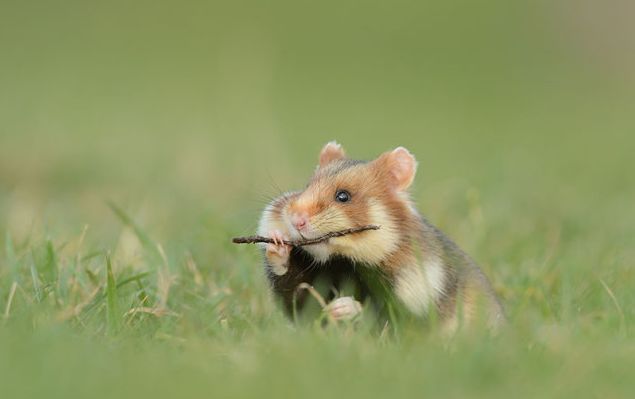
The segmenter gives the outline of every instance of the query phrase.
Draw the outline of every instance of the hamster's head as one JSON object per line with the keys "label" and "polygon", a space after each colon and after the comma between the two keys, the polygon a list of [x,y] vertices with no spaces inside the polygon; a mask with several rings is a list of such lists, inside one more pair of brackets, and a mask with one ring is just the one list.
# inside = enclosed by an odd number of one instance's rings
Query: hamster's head
{"label": "hamster's head", "polygon": [[414,180],[417,164],[413,155],[403,147],[382,154],[373,161],[358,161],[347,158],[343,148],[335,142],[325,144],[319,155],[319,164],[313,176],[304,190],[291,197],[283,212],[283,217],[294,239],[318,237],[331,232],[373,224],[380,226],[380,230],[368,231],[330,239],[326,243],[303,247],[319,261],[324,261],[333,255],[343,255],[357,261],[375,264],[382,261],[396,250],[404,231],[411,223],[416,214],[409,199],[408,190]]}

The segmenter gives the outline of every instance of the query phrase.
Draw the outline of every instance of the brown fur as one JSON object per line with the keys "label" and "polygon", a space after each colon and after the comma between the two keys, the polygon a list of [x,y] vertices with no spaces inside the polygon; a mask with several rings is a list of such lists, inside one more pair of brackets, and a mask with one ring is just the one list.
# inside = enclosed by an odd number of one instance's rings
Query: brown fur
{"label": "brown fur", "polygon": [[[274,201],[261,220],[261,234],[274,227],[295,238],[300,234],[289,225],[288,218],[290,214],[304,214],[309,218],[311,229],[307,234],[320,235],[336,230],[378,223],[382,228],[378,231],[365,232],[358,235],[332,239],[322,247],[295,248],[291,253],[287,273],[281,276],[268,273],[274,292],[282,298],[288,312],[295,287],[303,281],[310,284],[322,277],[338,286],[343,278],[354,281],[359,288],[359,295],[368,296],[380,307],[384,296],[393,294],[415,313],[424,314],[433,306],[448,330],[454,330],[462,321],[469,322],[480,313],[486,314],[488,324],[496,327],[504,318],[502,309],[487,279],[474,262],[452,241],[417,213],[409,199],[407,190],[413,181],[417,165],[414,158],[404,147],[385,153],[372,162],[355,161],[345,158],[344,151],[337,143],[328,143],[319,156],[319,165],[305,190],[285,195]],[[391,287],[388,293],[373,292],[372,285],[363,279],[361,270],[374,270],[381,281],[379,285]],[[343,204],[334,200],[338,190],[347,190],[351,195],[350,201]],[[305,298],[301,295],[299,304],[300,308]]]}

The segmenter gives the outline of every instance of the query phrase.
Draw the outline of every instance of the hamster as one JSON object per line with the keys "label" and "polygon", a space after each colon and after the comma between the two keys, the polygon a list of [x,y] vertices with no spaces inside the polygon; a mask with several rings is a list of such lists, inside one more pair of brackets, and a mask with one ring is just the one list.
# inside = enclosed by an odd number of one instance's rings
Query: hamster
{"label": "hamster", "polygon": [[[307,303],[307,291],[297,289],[303,283],[312,285],[319,281],[327,285],[326,299],[330,302],[324,309],[333,320],[352,319],[362,311],[362,302],[379,312],[390,313],[393,305],[405,310],[406,314],[424,319],[434,311],[443,331],[454,332],[458,326],[472,323],[480,317],[490,327],[496,329],[505,319],[503,309],[487,278],[474,261],[450,239],[419,214],[410,198],[409,191],[417,171],[417,160],[407,149],[400,147],[382,154],[373,161],[358,161],[347,158],[344,149],[335,142],[329,142],[320,150],[318,167],[304,190],[285,193],[271,202],[263,212],[257,234],[273,238],[277,243],[262,245],[266,273],[275,296],[281,299],[287,314],[300,313]],[[330,239],[317,245],[293,247],[284,244],[283,240],[312,239],[331,232],[373,224],[381,228]],[[338,291],[346,284],[354,288],[351,296],[339,296]]]}

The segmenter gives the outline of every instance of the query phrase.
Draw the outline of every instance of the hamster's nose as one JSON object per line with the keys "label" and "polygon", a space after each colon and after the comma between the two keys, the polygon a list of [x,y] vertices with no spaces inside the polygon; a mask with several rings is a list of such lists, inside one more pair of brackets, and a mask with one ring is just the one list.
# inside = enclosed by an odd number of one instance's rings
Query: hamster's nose
{"label": "hamster's nose", "polygon": [[305,229],[308,224],[308,216],[303,214],[299,215],[300,214],[296,214],[292,216],[292,222],[295,227],[298,231]]}

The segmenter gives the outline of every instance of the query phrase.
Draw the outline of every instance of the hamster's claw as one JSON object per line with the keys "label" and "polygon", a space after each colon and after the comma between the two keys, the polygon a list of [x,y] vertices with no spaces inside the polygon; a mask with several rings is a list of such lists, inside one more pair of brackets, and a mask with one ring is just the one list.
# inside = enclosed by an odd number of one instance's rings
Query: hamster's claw
{"label": "hamster's claw", "polygon": [[269,233],[270,236],[273,240],[275,245],[280,245],[280,246],[284,245],[285,237],[281,231],[277,230],[274,230]]}
{"label": "hamster's claw", "polygon": [[269,233],[269,237],[273,238],[274,243],[266,245],[266,257],[275,275],[284,275],[288,270],[288,263],[291,247],[283,243],[287,239],[280,230],[274,230]]}

